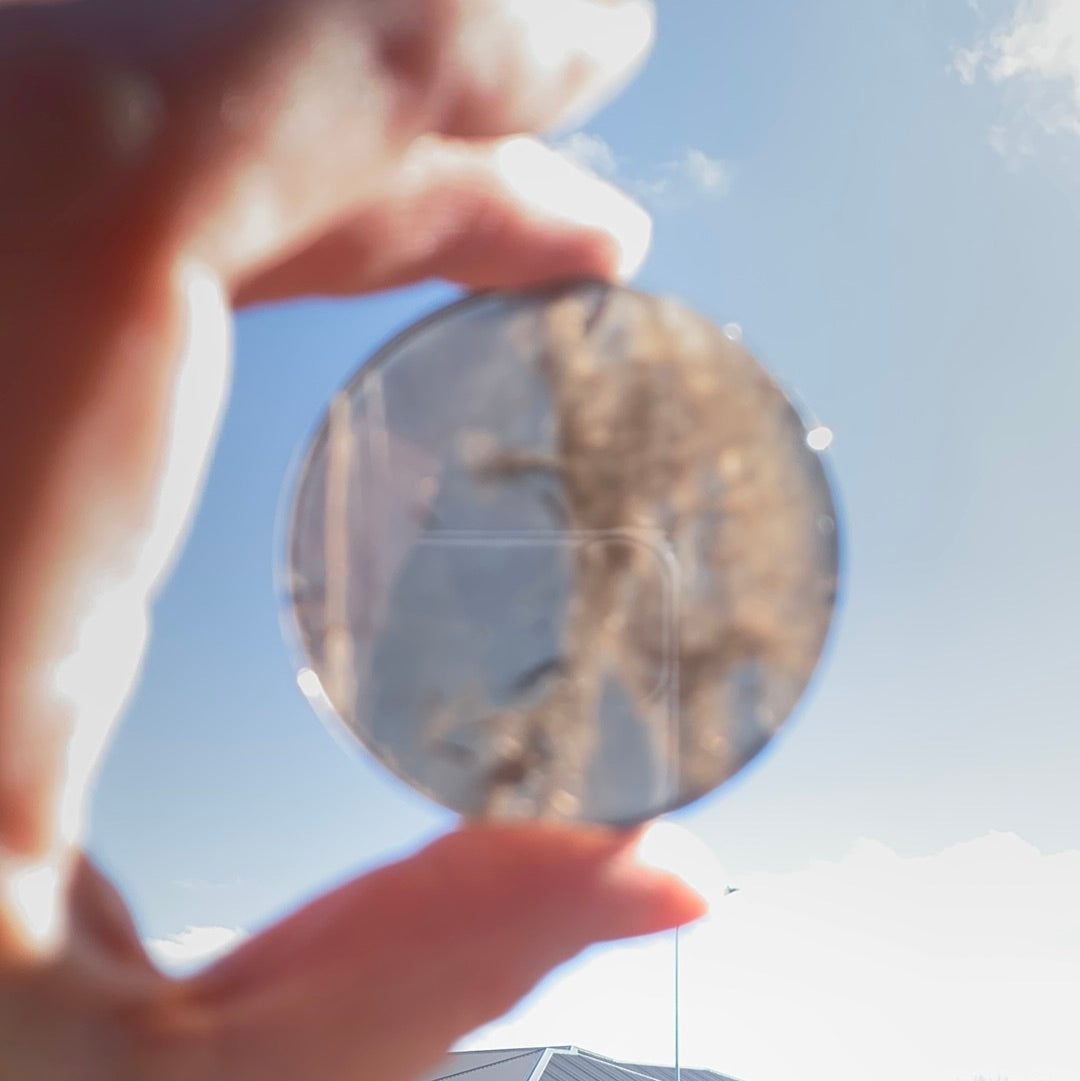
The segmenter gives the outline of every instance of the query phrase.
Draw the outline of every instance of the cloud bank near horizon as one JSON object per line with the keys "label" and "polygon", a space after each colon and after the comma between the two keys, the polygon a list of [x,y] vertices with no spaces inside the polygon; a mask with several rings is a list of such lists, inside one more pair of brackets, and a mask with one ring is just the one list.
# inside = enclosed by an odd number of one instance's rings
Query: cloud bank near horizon
{"label": "cloud bank near horizon", "polygon": [[[903,857],[877,841],[861,840],[837,861],[817,861],[789,872],[740,875],[720,866],[708,873],[714,913],[681,936],[682,1062],[752,1081],[911,1081],[975,1081],[979,1076],[1017,1081],[1068,1081],[1080,1075],[1080,1047],[1075,1038],[1075,1010],[1080,991],[1080,850],[1046,855],[1013,834],[994,833],[925,857]],[[672,938],[665,936],[596,955],[557,978],[516,1013],[474,1035],[467,1046],[501,1047],[572,1043],[622,1060],[671,1064],[673,1040]],[[728,882],[741,888],[726,899],[721,891]]]}

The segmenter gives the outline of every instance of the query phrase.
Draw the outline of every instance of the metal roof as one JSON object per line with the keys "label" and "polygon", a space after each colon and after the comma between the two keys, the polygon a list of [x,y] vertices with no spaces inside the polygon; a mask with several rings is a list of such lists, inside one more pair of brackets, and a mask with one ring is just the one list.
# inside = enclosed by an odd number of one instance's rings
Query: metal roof
{"label": "metal roof", "polygon": [[430,1081],[495,1081],[528,1081],[546,1048],[527,1048],[502,1050],[461,1052],[451,1054],[430,1077]]}
{"label": "metal roof", "polygon": [[[426,1081],[554,1081],[675,1081],[674,1067],[624,1063],[572,1046],[562,1046],[463,1052],[452,1053]],[[734,1079],[710,1070],[681,1068],[681,1081],[734,1081]]]}

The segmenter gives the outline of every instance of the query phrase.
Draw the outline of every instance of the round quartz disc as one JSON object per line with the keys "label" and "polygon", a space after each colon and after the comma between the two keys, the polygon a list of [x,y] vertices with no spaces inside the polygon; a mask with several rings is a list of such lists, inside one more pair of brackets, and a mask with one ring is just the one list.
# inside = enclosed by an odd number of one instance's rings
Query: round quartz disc
{"label": "round quartz disc", "polygon": [[455,305],[412,327],[369,361],[333,400],[301,466],[284,535],[283,587],[301,659],[300,687],[400,778],[455,811],[474,818],[563,819],[628,826],[690,802],[725,782],[763,748],[796,705],[818,662],[832,617],[838,572],[837,519],[819,452],[822,428],[810,432],[780,389],[740,344],[679,304],[608,285],[586,283],[540,293],[480,296]]}

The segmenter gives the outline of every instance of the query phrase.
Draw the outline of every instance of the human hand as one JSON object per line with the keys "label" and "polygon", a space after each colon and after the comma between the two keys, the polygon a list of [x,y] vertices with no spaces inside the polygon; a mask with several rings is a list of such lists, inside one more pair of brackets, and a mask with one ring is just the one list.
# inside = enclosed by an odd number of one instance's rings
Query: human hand
{"label": "human hand", "polygon": [[6,353],[0,432],[0,1078],[240,1080],[294,1078],[404,1081],[425,1069],[455,1038],[505,1010],[551,968],[594,941],[656,931],[696,917],[701,901],[673,880],[632,863],[633,837],[532,827],[464,829],[307,907],[191,980],[170,981],[150,965],[120,898],[77,850],[92,769],[138,673],[153,600],[186,529],[228,390],[232,304],[371,290],[436,276],[474,287],[513,287],[570,275],[612,276],[632,268],[647,246],[648,219],[622,196],[517,133],[539,130],[593,105],[632,73],[652,34],[649,7],[637,0],[192,0],[85,0],[61,4],[0,2],[0,326]]}

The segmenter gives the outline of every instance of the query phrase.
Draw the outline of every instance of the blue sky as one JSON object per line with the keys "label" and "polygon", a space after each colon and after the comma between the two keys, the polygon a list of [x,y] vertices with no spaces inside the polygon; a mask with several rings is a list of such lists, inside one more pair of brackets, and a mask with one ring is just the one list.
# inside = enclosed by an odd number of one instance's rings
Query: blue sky
{"label": "blue sky", "polygon": [[[698,844],[695,866],[744,888],[687,940],[686,1059],[756,1081],[918,1077],[931,1081],[1068,1081],[1080,1075],[1080,1056],[1060,1004],[1080,1000],[1080,728],[1075,690],[1080,592],[1080,423],[1080,7],[1073,1],[877,0],[873,3],[683,0],[662,7],[656,52],[636,84],[564,145],[640,197],[655,215],[654,249],[637,285],[678,296],[719,323],[739,322],[750,347],[837,434],[830,457],[844,514],[848,566],[837,633],[809,698],[772,750],[726,789],[679,816]],[[90,846],[131,896],[143,932],[176,959],[266,921],[318,890],[446,829],[449,817],[337,743],[296,690],[294,666],[280,635],[272,569],[275,514],[287,467],[336,388],[388,336],[454,295],[432,285],[379,298],[263,309],[239,318],[235,394],[199,518],[178,571],[159,606],[145,677],[102,770]],[[605,1054],[670,1060],[669,940],[594,952],[480,1042],[578,1043]],[[580,1007],[621,986],[622,1025]],[[903,1053],[881,1048],[904,1026]]]}

